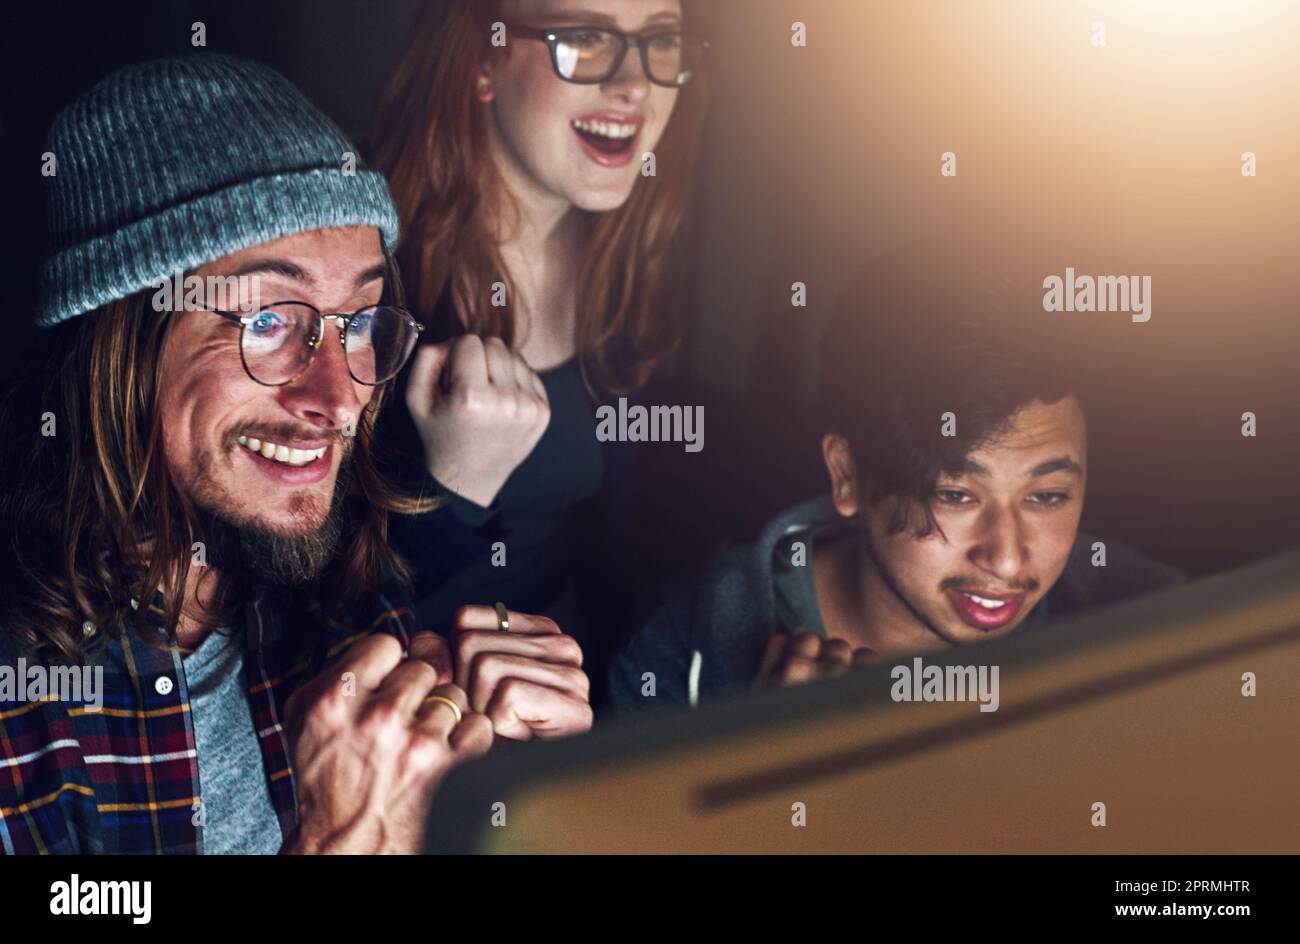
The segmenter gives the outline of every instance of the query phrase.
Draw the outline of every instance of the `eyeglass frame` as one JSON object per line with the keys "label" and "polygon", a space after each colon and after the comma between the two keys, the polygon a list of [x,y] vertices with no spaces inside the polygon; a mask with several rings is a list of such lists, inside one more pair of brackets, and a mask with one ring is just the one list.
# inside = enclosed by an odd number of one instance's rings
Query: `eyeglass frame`
{"label": "eyeglass frame", "polygon": [[[629,33],[603,26],[558,26],[545,28],[533,27],[521,24],[505,24],[508,30],[522,38],[540,40],[548,47],[554,73],[563,81],[583,85],[596,85],[605,83],[618,74],[629,50],[634,47],[638,50],[645,78],[653,84],[669,88],[681,88],[689,83],[694,73],[688,69],[686,80],[677,82],[663,82],[652,77],[648,58],[649,52],[645,41],[668,35],[678,35],[684,40],[689,36],[681,28],[654,28],[636,33]],[[566,77],[560,72],[557,50],[560,31],[582,31],[607,33],[617,37],[622,45],[607,75],[597,79],[580,80]],[[698,44],[701,59],[711,45],[705,40],[692,38],[692,42]]]}
{"label": "eyeglass frame", "polygon": [[[396,305],[380,304],[365,306],[351,313],[338,313],[326,314],[308,302],[290,299],[259,306],[257,311],[246,315],[205,306],[193,306],[199,310],[210,312],[242,326],[239,344],[241,363],[250,379],[263,386],[274,387],[286,386],[301,378],[312,365],[325,336],[325,322],[329,320],[340,322],[339,338],[349,375],[354,382],[367,386],[379,386],[394,379],[409,360],[414,343],[397,369],[389,377],[371,382],[358,379],[352,369],[346,346],[346,331],[357,317],[364,312],[375,309],[388,308],[401,313],[415,330],[415,341],[425,328],[406,308]],[[315,312],[317,329],[315,339],[307,344],[310,353],[306,363],[299,372],[289,379],[279,383],[267,383],[254,376],[247,362],[243,346],[244,332],[251,320],[279,305],[300,305]]]}

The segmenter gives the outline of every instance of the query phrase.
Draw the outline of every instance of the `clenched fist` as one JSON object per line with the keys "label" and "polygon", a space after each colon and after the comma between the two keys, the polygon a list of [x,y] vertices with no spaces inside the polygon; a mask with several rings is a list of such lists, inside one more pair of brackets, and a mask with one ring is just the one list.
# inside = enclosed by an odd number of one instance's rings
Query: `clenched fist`
{"label": "clenched fist", "polygon": [[508,611],[508,630],[502,630],[495,609],[487,606],[465,606],[457,613],[455,621],[455,683],[467,693],[472,710],[485,713],[497,735],[514,740],[557,737],[586,732],[592,727],[593,715],[589,702],[589,679],[581,668],[583,655],[578,643],[549,618]]}
{"label": "clenched fist", "polygon": [[465,335],[441,344],[420,347],[414,358],[406,393],[406,403],[422,442],[427,470],[446,488],[481,506],[489,506],[514,469],[530,454],[546,429],[551,414],[547,394],[539,377],[518,354],[510,350],[499,338]]}
{"label": "clenched fist", "polygon": [[411,638],[409,658],[405,659],[400,641],[389,635],[371,635],[352,646],[337,664],[296,690],[284,707],[285,728],[290,744],[300,808],[300,826],[282,850],[287,853],[418,853],[433,792],[451,767],[487,751],[493,740],[491,723],[481,714],[473,712],[464,691],[450,682],[450,658],[446,644],[433,633],[419,633]]}
{"label": "clenched fist", "polygon": [[844,639],[825,639],[812,633],[800,633],[796,635],[777,633],[770,638],[761,663],[756,684],[761,685],[773,684],[788,685],[841,675],[853,667],[871,664],[879,658],[874,651],[866,648],[855,649]]}

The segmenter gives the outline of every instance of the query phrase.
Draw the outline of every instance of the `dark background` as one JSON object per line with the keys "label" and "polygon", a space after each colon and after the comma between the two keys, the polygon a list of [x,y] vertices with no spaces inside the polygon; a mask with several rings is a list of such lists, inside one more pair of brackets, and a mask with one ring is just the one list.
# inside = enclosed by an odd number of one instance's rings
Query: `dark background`
{"label": "dark background", "polygon": [[[1092,453],[1085,528],[1201,574],[1229,567],[1300,541],[1300,382],[1295,364],[1300,338],[1295,256],[1300,243],[1300,70],[1294,59],[1300,15],[1289,3],[1096,3],[1091,5],[834,0],[717,0],[712,57],[717,82],[690,228],[683,238],[690,255],[688,333],[672,387],[676,402],[705,404],[705,451],[688,457],[674,443],[644,446],[659,483],[648,500],[663,508],[645,534],[647,555],[686,568],[717,540],[746,537],[777,510],[823,488],[815,425],[807,420],[815,335],[838,294],[864,262],[907,239],[935,236],[964,239],[1045,260],[1040,272],[1152,275],[1154,318],[1136,325],[1124,314],[1049,314],[1059,345],[1091,378]],[[2,14],[0,144],[4,164],[6,335],[0,350],[0,378],[30,360],[42,337],[32,326],[44,180],[39,172],[45,130],[60,107],[118,64],[190,51],[191,23],[205,23],[208,49],[251,56],[281,69],[356,138],[401,46],[413,0],[246,0],[91,3],[10,3]],[[1259,177],[1240,176],[1240,153],[1257,152]],[[958,153],[958,177],[938,175],[943,151]],[[808,284],[808,308],[790,307],[790,284]],[[1259,437],[1240,436],[1240,414],[1257,413]],[[791,46],[791,23],[807,24],[808,46]],[[1026,283],[1024,304],[1040,306],[1042,288]],[[1091,44],[1095,21],[1106,24],[1106,47]]]}

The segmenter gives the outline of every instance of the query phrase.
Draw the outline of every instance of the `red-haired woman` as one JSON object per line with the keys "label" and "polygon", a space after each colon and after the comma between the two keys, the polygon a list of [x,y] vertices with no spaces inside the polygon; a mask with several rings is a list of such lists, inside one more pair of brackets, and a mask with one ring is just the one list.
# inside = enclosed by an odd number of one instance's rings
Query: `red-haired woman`
{"label": "red-haired woman", "polygon": [[[589,675],[600,680],[610,624],[588,628],[581,575],[598,572],[611,556],[609,503],[588,501],[598,495],[627,494],[624,455],[596,441],[596,405],[638,390],[679,341],[670,257],[685,212],[703,105],[697,2],[663,0],[454,0],[422,10],[376,114],[370,141],[373,163],[387,175],[404,227],[398,254],[410,306],[440,344],[426,345],[415,357],[405,385],[408,411],[389,426],[404,425],[410,452],[448,498],[450,512],[395,522],[392,542],[422,571],[444,577],[465,554],[475,561],[425,591],[420,616],[427,626],[446,627],[457,604],[505,602],[513,610],[548,614],[585,645]],[[607,509],[593,519],[579,511]]]}

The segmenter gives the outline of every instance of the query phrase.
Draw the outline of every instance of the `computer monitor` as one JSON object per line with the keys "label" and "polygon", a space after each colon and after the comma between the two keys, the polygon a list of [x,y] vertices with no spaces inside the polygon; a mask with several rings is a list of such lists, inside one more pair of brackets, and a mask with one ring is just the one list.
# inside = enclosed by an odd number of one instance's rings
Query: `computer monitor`
{"label": "computer monitor", "polygon": [[1300,750],[1300,548],[1254,564],[1121,604],[1094,609],[1005,639],[922,656],[920,677],[973,681],[960,667],[997,667],[997,700],[927,701],[901,670],[917,674],[913,658],[896,659],[834,680],[783,689],[742,692],[692,708],[650,709],[597,726],[591,734],[565,741],[498,745],[490,754],[453,772],[437,794],[426,847],[435,852],[648,853],[1292,853],[1300,851]]}

